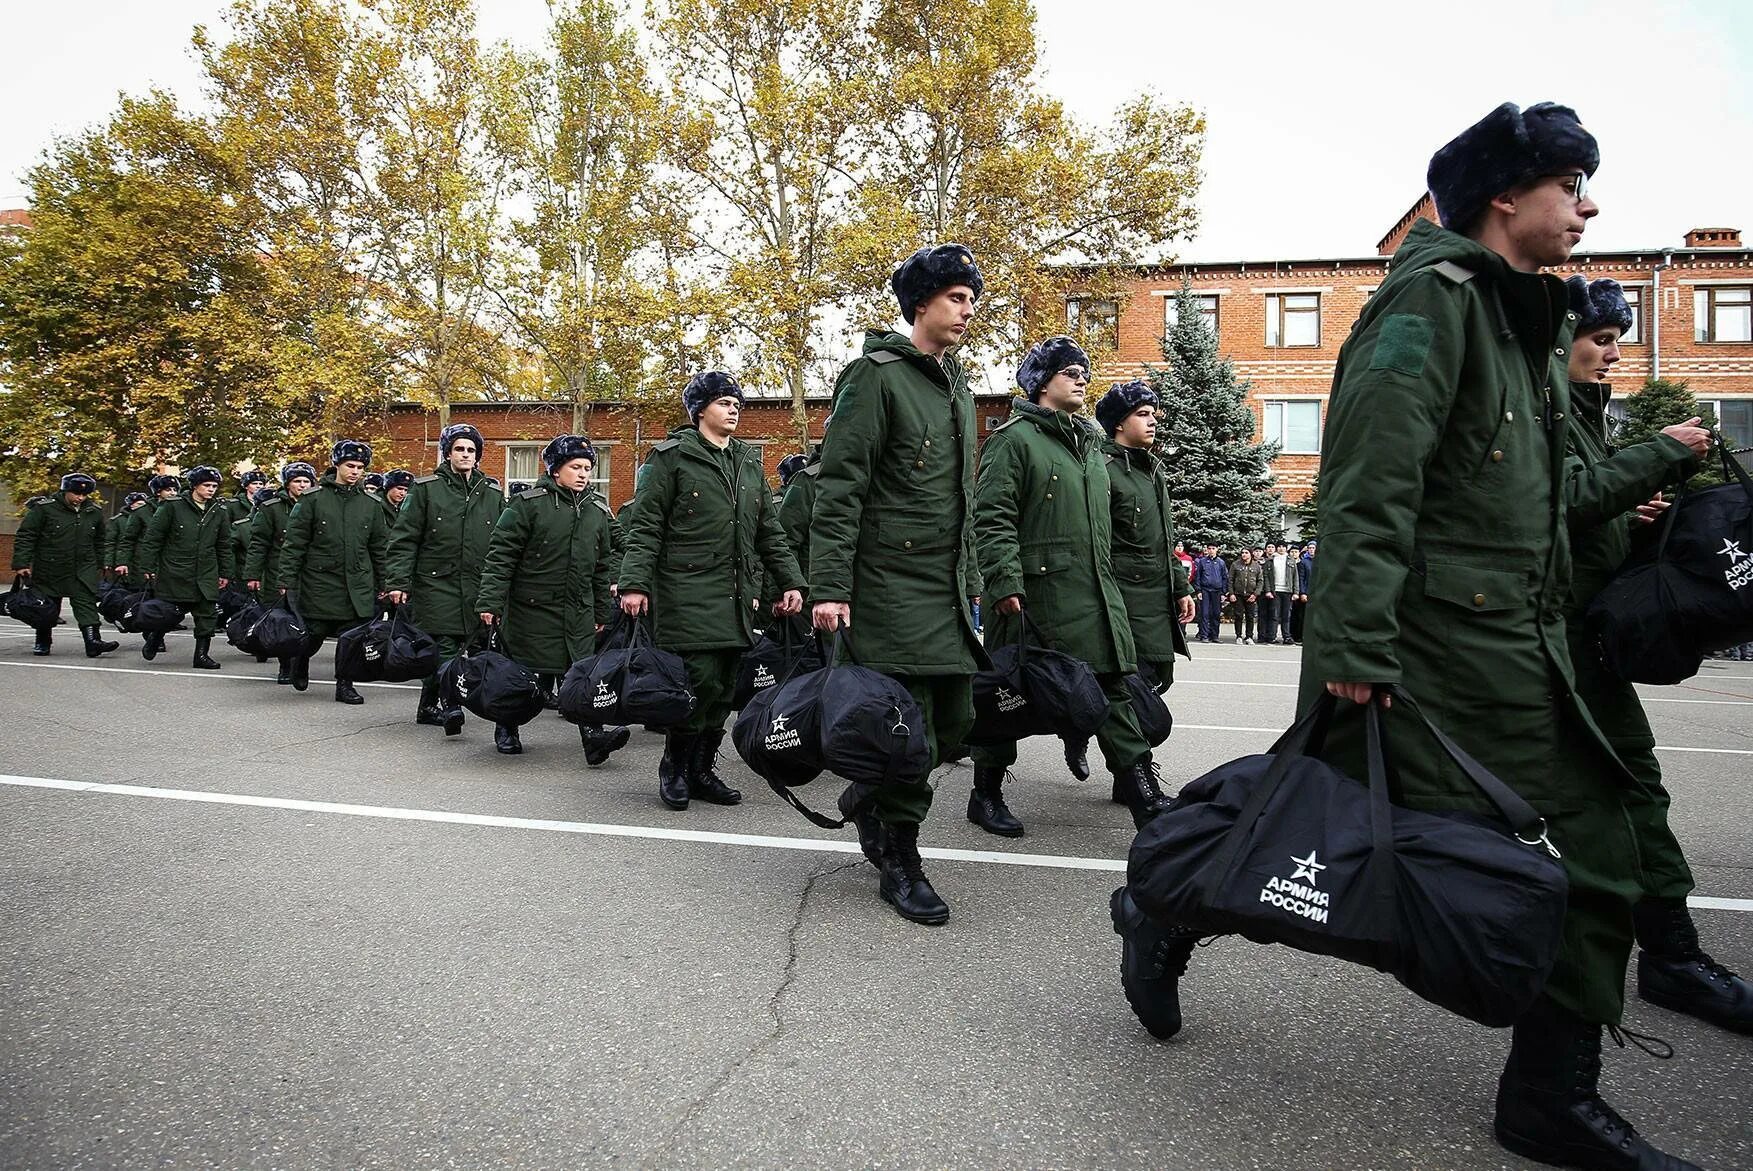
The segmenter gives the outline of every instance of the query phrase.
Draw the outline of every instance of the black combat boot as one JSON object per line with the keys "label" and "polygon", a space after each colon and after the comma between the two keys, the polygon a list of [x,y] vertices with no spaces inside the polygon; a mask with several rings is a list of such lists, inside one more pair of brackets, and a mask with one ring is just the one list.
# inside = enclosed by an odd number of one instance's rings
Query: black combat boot
{"label": "black combat boot", "polygon": [[162,635],[157,633],[148,633],[143,636],[142,655],[145,660],[152,661],[160,651],[164,649]]}
{"label": "black combat boot", "polygon": [[[1498,1143],[1508,1150],[1543,1163],[1601,1171],[1700,1171],[1694,1164],[1669,1156],[1649,1145],[1599,1094],[1602,1025],[1586,1022],[1544,997],[1513,1027],[1511,1052],[1500,1080],[1496,1099],[1495,1132]],[[1614,1029],[1615,1039],[1623,1047],[1622,1030]]]}
{"label": "black combat boot", "polygon": [[94,624],[80,627],[85,646],[85,652],[88,658],[96,658],[103,654],[119,650],[120,643],[100,639],[100,627]]}
{"label": "black combat boot", "polygon": [[33,656],[41,657],[50,655],[52,646],[52,628],[48,627],[36,628],[36,634],[32,652]]}
{"label": "black combat boot", "polygon": [[366,702],[349,681],[337,679],[334,698],[336,702],[351,705],[359,705]]}
{"label": "black combat boot", "polygon": [[309,681],[309,655],[300,655],[293,658],[292,665],[291,685],[295,691],[302,692],[308,689]]}
{"label": "black combat boot", "polygon": [[445,726],[445,715],[438,702],[438,691],[436,679],[422,680],[421,692],[417,706],[416,723],[423,726]]}
{"label": "black combat boot", "polygon": [[720,805],[737,805],[743,800],[740,791],[729,786],[714,770],[716,758],[726,733],[723,728],[703,733],[693,739],[693,751],[687,781],[691,795],[707,802]]}
{"label": "black combat boot", "polygon": [[558,677],[550,673],[539,674],[539,684],[544,710],[558,711],[559,706],[558,693]]}
{"label": "black combat boot", "polygon": [[1177,983],[1185,971],[1198,936],[1190,930],[1155,923],[1137,906],[1126,887],[1114,890],[1109,902],[1114,931],[1123,939],[1121,974],[1123,991],[1137,1019],[1155,1039],[1165,1040],[1179,1032],[1183,1024]]}
{"label": "black combat boot", "polygon": [[1065,761],[1070,772],[1078,781],[1087,781],[1090,776],[1088,753],[1089,737],[1063,739]]}
{"label": "black combat boot", "polygon": [[199,669],[221,669],[221,665],[208,654],[211,641],[211,637],[198,637],[195,641],[195,650],[192,661],[192,666]]}
{"label": "black combat boot", "polygon": [[289,685],[292,681],[292,659],[288,657],[278,657],[278,672],[274,680],[277,685]]}
{"label": "black combat boot", "polygon": [[499,753],[509,755],[518,755],[523,751],[518,727],[496,722],[494,732],[496,749]]}
{"label": "black combat boot", "polygon": [[967,810],[967,818],[990,834],[1007,837],[1018,837],[1024,835],[1025,827],[1010,811],[1003,798],[1002,787],[1006,772],[1004,768],[975,765],[974,788],[971,792]]}
{"label": "black combat boot", "polygon": [[1111,803],[1121,805],[1128,805],[1126,790],[1122,776],[1114,775],[1110,797]]}
{"label": "black combat boot", "polygon": [[605,763],[612,753],[624,747],[630,739],[630,729],[624,726],[613,726],[606,729],[600,726],[591,727],[580,725],[580,731],[587,767],[597,767]]}
{"label": "black combat boot", "polygon": [[693,737],[683,733],[671,731],[665,733],[665,747],[659,768],[659,794],[662,801],[668,808],[679,811],[687,809],[689,804],[688,772],[693,745]]}
{"label": "black combat boot", "polygon": [[873,787],[852,782],[838,799],[837,805],[842,817],[849,819],[854,825],[861,851],[869,862],[880,869],[882,865],[883,824],[875,814],[871,797]]}
{"label": "black combat boot", "polygon": [[1141,829],[1169,806],[1169,799],[1160,789],[1160,774],[1154,762],[1148,756],[1136,762],[1115,778],[1115,789],[1121,793],[1130,811],[1136,829]]}
{"label": "black combat boot", "polygon": [[940,925],[947,921],[949,910],[924,874],[918,846],[919,825],[915,823],[885,823],[883,827],[879,888],[880,896],[892,905],[903,918],[926,925]]}
{"label": "black combat boot", "polygon": [[1634,926],[1640,949],[1638,957],[1638,994],[1644,1000],[1676,1012],[1687,1014],[1736,1033],[1753,1033],[1753,984],[1717,962],[1701,948],[1694,922],[1684,899],[1646,899],[1634,907]]}

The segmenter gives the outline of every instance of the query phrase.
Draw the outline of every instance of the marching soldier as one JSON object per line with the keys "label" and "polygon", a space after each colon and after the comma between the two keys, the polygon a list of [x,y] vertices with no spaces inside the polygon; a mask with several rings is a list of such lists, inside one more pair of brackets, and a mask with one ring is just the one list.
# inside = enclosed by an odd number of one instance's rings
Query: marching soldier
{"label": "marching soldier", "polygon": [[[332,468],[295,504],[287,521],[279,568],[281,584],[305,620],[314,649],[295,659],[291,686],[300,692],[308,688],[310,657],[326,638],[370,620],[381,594],[388,530],[383,507],[364,492],[361,482],[372,455],[370,445],[354,440],[341,440],[332,447]],[[365,702],[348,679],[336,678],[335,702],[354,704]]]}
{"label": "marching soldier", "polygon": [[119,556],[122,537],[131,526],[128,517],[137,510],[149,507],[149,498],[145,492],[129,492],[122,500],[117,515],[106,524],[104,570],[116,584],[122,584],[124,574],[122,567],[128,563]]}
{"label": "marching soldier", "polygon": [[[1112,553],[1114,572],[1129,617],[1141,671],[1147,667],[1160,693],[1173,683],[1175,654],[1190,658],[1183,627],[1194,619],[1193,593],[1185,564],[1172,553],[1178,543],[1170,505],[1166,472],[1153,452],[1159,399],[1147,382],[1131,381],[1112,386],[1095,407],[1095,416],[1109,437],[1103,445],[1111,485]],[[1117,782],[1112,799],[1125,804],[1126,795]]]}
{"label": "marching soldier", "polygon": [[[192,665],[199,669],[219,669],[221,665],[208,654],[218,624],[214,602],[233,574],[231,522],[227,508],[215,500],[223,477],[215,467],[202,465],[188,472],[189,490],[157,508],[139,545],[140,566],[160,597],[187,609],[193,621],[195,648]],[[163,647],[143,649],[143,656],[150,660]]]}
{"label": "marching soldier", "polygon": [[[115,573],[131,588],[141,588],[146,584],[143,573],[138,569],[139,545],[157,508],[177,496],[182,487],[177,476],[161,474],[149,478],[147,485],[147,501],[144,507],[127,512],[116,522],[119,529],[115,547]],[[143,654],[150,649],[149,658],[165,649],[164,634],[152,633],[143,636]]]}
{"label": "marching soldier", "polygon": [[742,796],[714,772],[714,764],[723,739],[739,661],[754,639],[756,572],[763,571],[781,595],[774,612],[791,615],[802,610],[801,575],[781,533],[757,449],[734,438],[744,398],[740,386],[729,375],[714,371],[693,376],[681,395],[691,423],[656,445],[640,471],[634,504],[628,520],[620,583],[621,607],[631,616],[652,612],[657,644],[685,659],[696,708],[682,727],[668,730],[659,775],[659,798],[671,809],[686,810],[691,796],[716,804],[737,804]]}
{"label": "marching soldier", "polygon": [[[300,497],[315,486],[318,474],[308,462],[297,461],[285,465],[280,472],[282,491],[266,489],[258,495],[256,511],[251,523],[251,535],[245,567],[246,586],[265,602],[270,603],[286,590],[286,582],[279,573],[279,563],[289,518],[294,506]],[[280,656],[276,684],[289,686],[293,681],[293,659]]]}
{"label": "marching soldier", "polygon": [[779,516],[781,527],[807,581],[809,570],[809,530],[817,493],[823,447],[830,418],[824,420],[824,438],[807,455],[795,454],[782,460],[779,469],[782,481],[782,491],[779,504]]}
{"label": "marching soldier", "polygon": [[[814,624],[824,632],[846,626],[862,665],[889,674],[905,686],[922,709],[934,769],[961,745],[973,721],[972,675],[989,662],[973,627],[970,604],[982,591],[974,541],[975,410],[961,365],[949,351],[963,339],[984,282],[969,250],[948,244],[917,250],[890,278],[902,315],[911,327],[910,337],[886,330],[867,330],[862,355],[841,372],[834,393],[834,443],[824,444],[810,531],[810,591]],[[857,823],[861,848],[880,870],[879,895],[910,921],[935,925],[947,921],[949,910],[924,873],[918,846],[919,827],[930,807],[932,791],[924,774],[908,783],[848,787],[839,807]]]}
{"label": "marching soldier", "polygon": [[[62,476],[58,496],[28,510],[15,537],[12,569],[45,595],[69,602],[84,641],[87,657],[93,658],[118,649],[120,644],[100,639],[100,616],[96,608],[99,574],[103,558],[105,524],[101,507],[89,497],[97,490],[94,478],[81,472]],[[37,629],[32,655],[47,656],[52,652],[52,625]]]}
{"label": "marching soldier", "polygon": [[[481,569],[496,522],[506,504],[501,492],[478,470],[484,444],[480,431],[467,424],[450,424],[439,433],[440,461],[432,473],[413,480],[411,489],[391,488],[406,493],[399,510],[393,514],[385,572],[391,602],[411,602],[415,623],[437,640],[441,659],[453,658],[477,634]],[[459,733],[465,719],[461,708],[442,709],[439,704],[437,674],[424,678],[416,716],[417,724],[445,727],[447,735]]]}
{"label": "marching soldier", "polygon": [[[1565,262],[1597,210],[1586,189],[1599,160],[1596,143],[1569,108],[1543,102],[1524,111],[1506,102],[1435,153],[1427,177],[1443,225],[1415,222],[1339,354],[1321,459],[1322,598],[1308,611],[1300,700],[1305,712],[1323,691],[1351,701],[1336,712],[1322,755],[1342,771],[1364,776],[1363,703],[1382,703],[1386,737],[1395,747],[1394,798],[1411,809],[1479,809],[1483,799],[1412,717],[1377,696],[1384,684],[1403,684],[1434,721],[1541,813],[1570,881],[1562,947],[1538,1002],[1515,1026],[1496,1102],[1495,1133],[1501,1146],[1539,1161],[1594,1168],[1688,1168],[1654,1148],[1603,1100],[1599,1088],[1602,1030],[1619,1022],[1639,884],[1638,849],[1624,795],[1637,785],[1578,696],[1562,615],[1571,569],[1564,494],[1566,433],[1573,422],[1566,358],[1577,322],[1563,282],[1540,269]],[[1135,1011],[1156,1036],[1181,1026],[1176,984],[1192,944],[1171,925],[1144,921],[1122,888],[1111,905],[1125,944],[1123,975]]]}
{"label": "marching soldier", "polygon": [[240,475],[238,492],[226,501],[224,506],[228,514],[233,566],[240,571],[247,557],[250,531],[250,522],[253,516],[256,495],[262,486],[268,483],[268,476],[260,470],[252,469]]}
{"label": "marching soldier", "polygon": [[411,471],[404,469],[395,469],[385,475],[384,482],[383,500],[388,510],[392,531],[395,524],[396,517],[413,486],[416,478]]}
{"label": "marching soldier", "polygon": [[[1113,566],[1110,474],[1096,431],[1076,413],[1082,408],[1090,375],[1089,359],[1070,337],[1053,337],[1029,349],[1016,378],[1027,397],[1013,398],[1011,418],[992,434],[980,454],[976,493],[975,537],[992,606],[987,625],[987,645],[1004,645],[1023,634],[1024,610],[1051,646],[1085,660],[1097,675],[1110,702],[1110,713],[1095,735],[1104,759],[1138,827],[1160,812],[1166,801],[1124,679],[1136,669],[1136,643]],[[1014,743],[973,749],[975,771],[967,818],[993,835],[1020,836],[1025,829],[1005,803],[1001,785],[1018,752]]]}
{"label": "marching soldier", "polygon": [[1578,693],[1638,783],[1626,792],[1645,888],[1632,913],[1638,952],[1638,988],[1641,998],[1737,1032],[1753,1034],[1753,985],[1714,960],[1702,947],[1686,899],[1696,885],[1681,847],[1668,824],[1669,803],[1650,725],[1635,688],[1606,669],[1590,640],[1584,617],[1591,602],[1623,565],[1632,548],[1627,513],[1645,522],[1657,520],[1667,503],[1650,497],[1663,483],[1680,478],[1708,451],[1710,437],[1695,418],[1668,428],[1648,441],[1615,451],[1608,437],[1609,372],[1619,358],[1618,341],[1633,319],[1618,281],[1573,277],[1567,282],[1576,324],[1569,360],[1573,425],[1567,430],[1569,525],[1574,566],[1564,612]]}
{"label": "marching soldier", "polygon": [[[548,474],[508,502],[492,531],[481,574],[478,605],[480,622],[501,624],[507,655],[552,681],[578,660],[594,653],[595,639],[612,614],[610,587],[614,562],[611,513],[605,500],[588,488],[596,454],[585,436],[561,435],[548,444],[541,455]],[[598,767],[629,740],[628,728],[579,725],[587,766]],[[497,749],[510,755],[522,751],[518,729],[500,725],[495,732]]]}

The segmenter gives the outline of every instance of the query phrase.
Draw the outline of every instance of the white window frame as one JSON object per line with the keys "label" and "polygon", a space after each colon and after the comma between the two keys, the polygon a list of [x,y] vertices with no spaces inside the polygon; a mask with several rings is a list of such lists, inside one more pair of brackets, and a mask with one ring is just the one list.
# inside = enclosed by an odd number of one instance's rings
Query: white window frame
{"label": "white window frame", "polygon": [[[1221,298],[1217,292],[1196,292],[1192,295],[1200,304],[1200,316],[1215,337],[1219,334],[1221,318]],[[1172,332],[1176,324],[1179,294],[1164,296],[1163,328],[1165,337]]]}
{"label": "white window frame", "polygon": [[[532,484],[542,474],[541,453],[546,444],[542,443],[506,442],[502,444],[505,453],[502,486],[507,492],[514,481],[526,481]],[[513,471],[513,453],[529,452],[534,462],[535,471],[526,476],[516,475]]]}
{"label": "white window frame", "polygon": [[[1262,399],[1262,420],[1261,437],[1263,442],[1280,442],[1280,455],[1319,455],[1322,441],[1323,412],[1320,398],[1298,397],[1273,397]],[[1312,448],[1293,448],[1284,444],[1286,407],[1309,406],[1314,408],[1315,414],[1314,442]],[[1275,408],[1278,420],[1276,429],[1273,422]]]}
{"label": "white window frame", "polygon": [[1104,311],[1092,319],[1108,321],[1112,337],[1101,339],[1106,345],[1092,347],[1118,349],[1120,306],[1118,300],[1108,297],[1091,296],[1068,298],[1066,305],[1067,334],[1084,345],[1091,346],[1085,322],[1085,305],[1105,307]]}
{"label": "white window frame", "polygon": [[1634,345],[1643,343],[1642,335],[1644,320],[1644,288],[1632,286],[1622,286],[1622,291],[1632,315],[1632,326],[1619,337],[1619,343]]}
{"label": "white window frame", "polygon": [[[1266,294],[1265,309],[1265,347],[1275,349],[1297,348],[1320,349],[1323,329],[1323,294],[1313,290],[1297,292],[1272,292]],[[1289,342],[1285,340],[1285,318],[1289,315],[1303,317],[1312,314],[1314,319],[1314,340],[1310,342]],[[1302,305],[1287,310],[1286,303],[1290,298],[1314,300],[1312,308]]]}
{"label": "white window frame", "polygon": [[[1753,283],[1694,287],[1695,342],[1702,344],[1753,344]],[[1746,323],[1742,337],[1722,338],[1720,324],[1724,308],[1745,314]],[[1722,294],[1730,294],[1731,300],[1721,301]]]}

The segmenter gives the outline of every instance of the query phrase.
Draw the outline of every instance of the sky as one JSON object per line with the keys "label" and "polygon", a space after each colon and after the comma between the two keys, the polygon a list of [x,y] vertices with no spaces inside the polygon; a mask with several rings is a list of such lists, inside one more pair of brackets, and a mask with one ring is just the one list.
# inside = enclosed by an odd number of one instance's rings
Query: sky
{"label": "sky", "polygon": [[[1692,226],[1753,227],[1753,5],[1740,0],[1596,0],[1591,6],[1538,0],[1466,5],[1260,0],[1036,0],[1044,86],[1086,121],[1102,122],[1127,98],[1143,90],[1202,109],[1209,121],[1198,234],[1168,246],[1159,260],[1296,259],[1366,255],[1421,192],[1430,153],[1501,101],[1557,100],[1573,105],[1600,142],[1603,161],[1590,189],[1602,210],[1583,243],[1583,250],[1675,246]],[[165,87],[192,105],[199,102],[200,72],[188,46],[194,24],[223,25],[224,0],[64,0],[55,5],[13,5],[4,22],[7,50],[0,84],[0,209],[25,204],[25,172],[53,139],[104,119],[121,93]],[[481,38],[538,45],[547,22],[545,0],[484,0]]]}

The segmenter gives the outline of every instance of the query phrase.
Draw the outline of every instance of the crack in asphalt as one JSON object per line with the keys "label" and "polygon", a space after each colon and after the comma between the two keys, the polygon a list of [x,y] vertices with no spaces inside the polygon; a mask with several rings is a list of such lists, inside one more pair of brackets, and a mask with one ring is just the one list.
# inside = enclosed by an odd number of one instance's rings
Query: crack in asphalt
{"label": "crack in asphalt", "polygon": [[406,719],[398,718],[366,725],[348,731],[306,740],[296,740],[277,745],[260,753],[239,759],[246,761],[260,761],[271,758],[291,748],[300,748],[352,737],[374,729],[396,726],[405,723]]}
{"label": "crack in asphalt", "polygon": [[778,981],[767,1002],[768,1011],[773,1019],[772,1027],[729,1064],[689,1102],[687,1108],[649,1154],[640,1160],[640,1167],[650,1167],[668,1152],[673,1141],[707,1106],[744,1066],[763,1053],[785,1034],[785,1026],[782,1004],[796,980],[799,956],[799,936],[805,922],[810,898],[820,880],[867,864],[861,856],[858,860],[818,870],[806,880],[799,898],[796,913],[786,933],[786,960]]}

